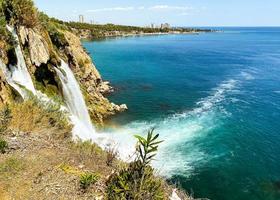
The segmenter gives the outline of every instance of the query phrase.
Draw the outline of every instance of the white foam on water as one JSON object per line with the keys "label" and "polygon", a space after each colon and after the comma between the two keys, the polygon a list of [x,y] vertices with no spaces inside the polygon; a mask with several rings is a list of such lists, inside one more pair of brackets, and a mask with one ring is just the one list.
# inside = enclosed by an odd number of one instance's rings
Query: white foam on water
{"label": "white foam on water", "polygon": [[247,72],[241,72],[241,76],[243,76],[245,80],[254,80],[255,78],[253,75]]}
{"label": "white foam on water", "polygon": [[[133,136],[135,134],[139,134],[145,136],[148,130],[155,127],[155,132],[160,134],[160,140],[165,140],[160,145],[156,159],[152,164],[157,170],[158,168],[160,174],[166,176],[170,176],[174,174],[185,173],[186,171],[191,172],[193,169],[193,164],[206,161],[209,155],[197,146],[193,144],[193,140],[204,137],[212,130],[219,125],[220,106],[226,99],[227,92],[228,93],[236,88],[238,81],[231,79],[230,80],[223,82],[216,88],[214,88],[209,96],[200,100],[196,105],[198,106],[193,110],[171,116],[165,119],[159,119],[149,122],[133,122],[117,130],[101,134],[97,133],[98,137],[103,138],[103,144],[100,145],[104,147],[107,140],[105,138],[110,139],[117,148],[120,156],[122,159],[128,161],[133,154],[134,156],[136,140]],[[189,150],[186,153],[186,148]]]}

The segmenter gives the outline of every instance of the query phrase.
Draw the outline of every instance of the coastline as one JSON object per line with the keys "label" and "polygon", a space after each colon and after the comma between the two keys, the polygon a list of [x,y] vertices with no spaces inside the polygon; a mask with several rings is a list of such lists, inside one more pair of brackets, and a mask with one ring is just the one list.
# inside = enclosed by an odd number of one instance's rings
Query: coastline
{"label": "coastline", "polygon": [[207,33],[214,33],[219,31],[214,31],[210,30],[212,31],[199,31],[183,32],[177,31],[163,32],[159,32],[147,33],[143,32],[137,33],[112,33],[107,34],[102,37],[96,37],[98,38],[92,37],[91,35],[77,34],[76,32],[76,34],[82,41],[85,40],[90,40],[88,41],[97,40],[102,40],[108,38],[126,37],[131,37],[152,36],[169,35],[197,35]]}

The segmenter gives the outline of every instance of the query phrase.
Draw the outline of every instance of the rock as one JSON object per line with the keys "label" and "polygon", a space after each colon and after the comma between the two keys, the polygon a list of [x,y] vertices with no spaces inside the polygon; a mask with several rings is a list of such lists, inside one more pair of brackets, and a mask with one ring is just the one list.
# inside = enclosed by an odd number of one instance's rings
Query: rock
{"label": "rock", "polygon": [[103,81],[105,82],[101,82],[99,86],[99,89],[100,93],[105,94],[111,93],[115,91],[114,90],[112,86],[109,85],[111,84],[107,81]]}
{"label": "rock", "polygon": [[116,112],[123,112],[128,109],[127,105],[125,104],[117,105],[113,103],[111,103],[112,106]]}
{"label": "rock", "polygon": [[25,45],[26,42],[28,42],[28,38],[27,33],[28,35],[28,29],[23,26],[20,26],[18,30],[19,34],[19,37],[22,44]]}
{"label": "rock", "polygon": [[19,33],[19,37],[23,45],[27,42],[28,42],[29,48],[30,58],[33,64],[37,65],[35,66],[40,66],[43,62],[45,65],[50,58],[50,55],[47,42],[45,40],[39,33],[35,32],[35,30],[26,28],[22,26],[20,26],[18,31]]}
{"label": "rock", "polygon": [[168,198],[171,200],[181,200],[181,198],[177,195],[176,190],[177,189],[174,189],[171,196]]}
{"label": "rock", "polygon": [[47,43],[46,42],[41,36],[30,29],[29,31],[28,38],[29,46],[30,56],[32,63],[36,65],[36,66],[40,66],[43,62],[44,63],[46,64],[50,57]]}

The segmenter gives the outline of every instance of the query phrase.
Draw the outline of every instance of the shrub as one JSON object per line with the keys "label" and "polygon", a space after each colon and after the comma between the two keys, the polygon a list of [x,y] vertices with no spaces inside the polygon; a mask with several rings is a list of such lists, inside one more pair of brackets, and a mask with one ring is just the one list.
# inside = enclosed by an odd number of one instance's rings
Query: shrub
{"label": "shrub", "polygon": [[165,198],[164,193],[163,184],[162,180],[154,176],[154,172],[153,168],[149,165],[155,154],[157,150],[158,146],[162,141],[157,141],[158,135],[153,136],[153,130],[149,131],[146,139],[139,136],[134,136],[138,139],[139,145],[136,150],[138,155],[135,160],[135,161],[130,163],[127,167],[122,169],[117,173],[113,174],[110,178],[107,183],[107,195],[109,200],[122,200],[129,199],[140,200],[144,199],[151,200],[160,200]]}
{"label": "shrub", "polygon": [[85,173],[81,175],[80,176],[80,185],[81,189],[85,190],[89,188],[90,186],[98,181],[99,177],[100,176],[94,173]]}
{"label": "shrub", "polygon": [[7,106],[9,105],[5,105],[0,111],[0,134],[2,134],[6,132],[9,125],[12,117],[11,116],[11,111],[9,107]]}
{"label": "shrub", "polygon": [[11,24],[16,25],[21,25],[25,26],[29,28],[32,28],[37,25],[38,22],[37,11],[34,6],[34,4],[32,0],[4,0],[3,3],[3,11],[7,21]]}
{"label": "shrub", "polygon": [[51,39],[52,43],[59,49],[64,47],[69,46],[69,44],[65,37],[65,35],[58,29],[60,28],[57,28],[55,23],[51,22],[48,22],[47,29]]}
{"label": "shrub", "polygon": [[8,144],[4,139],[3,141],[0,137],[0,153],[4,154],[5,153],[7,148],[8,148]]}
{"label": "shrub", "polygon": [[107,166],[112,166],[112,165],[118,154],[118,153],[115,148],[114,148],[110,146],[106,149],[106,162]]}

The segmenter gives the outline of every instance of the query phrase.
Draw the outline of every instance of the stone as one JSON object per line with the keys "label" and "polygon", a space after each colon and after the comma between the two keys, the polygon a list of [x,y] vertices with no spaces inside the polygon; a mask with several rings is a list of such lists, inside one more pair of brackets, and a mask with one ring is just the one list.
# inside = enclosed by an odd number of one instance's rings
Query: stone
{"label": "stone", "polygon": [[45,65],[50,58],[50,55],[47,42],[45,40],[41,35],[41,34],[36,31],[37,30],[27,28],[23,26],[20,26],[18,29],[19,39],[20,37],[20,41],[24,46],[27,42],[29,47],[30,58],[33,64],[37,65],[35,66],[40,66],[43,62]]}

